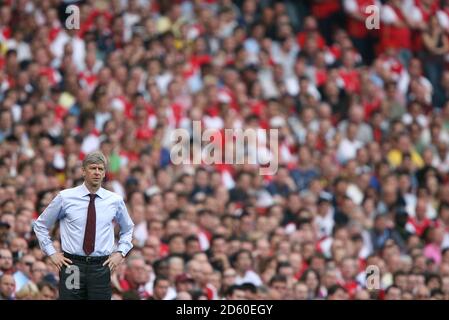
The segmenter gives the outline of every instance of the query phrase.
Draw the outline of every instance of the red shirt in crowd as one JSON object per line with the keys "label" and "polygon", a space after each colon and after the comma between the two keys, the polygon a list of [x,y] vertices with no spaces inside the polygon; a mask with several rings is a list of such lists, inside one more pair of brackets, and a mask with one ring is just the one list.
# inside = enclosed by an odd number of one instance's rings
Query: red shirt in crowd
{"label": "red shirt in crowd", "polygon": [[403,49],[411,49],[411,31],[408,25],[405,17],[403,11],[399,8],[395,6],[391,5],[386,5],[393,10],[396,16],[396,22],[389,24],[383,23],[380,32],[381,42],[380,46],[382,51],[388,48]]}
{"label": "red shirt in crowd", "polygon": [[340,1],[330,0],[314,0],[311,5],[311,11],[313,16],[319,19],[325,19],[329,17],[333,14],[339,11],[340,11],[341,7]]}
{"label": "red shirt in crowd", "polygon": [[409,217],[408,222],[407,221],[408,226],[407,227],[414,230],[414,233],[420,237],[421,237],[426,229],[432,225],[432,220],[425,218],[424,219],[420,221],[415,217]]}

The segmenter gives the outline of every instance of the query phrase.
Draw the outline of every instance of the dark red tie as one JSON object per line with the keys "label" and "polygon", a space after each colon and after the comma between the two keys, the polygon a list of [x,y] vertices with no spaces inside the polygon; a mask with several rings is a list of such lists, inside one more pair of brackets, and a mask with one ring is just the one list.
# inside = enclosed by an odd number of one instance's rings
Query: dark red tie
{"label": "dark red tie", "polygon": [[96,222],[96,218],[95,201],[96,194],[89,194],[90,198],[90,201],[88,207],[88,211],[86,225],[84,238],[83,249],[87,256],[91,254],[94,250],[95,246]]}

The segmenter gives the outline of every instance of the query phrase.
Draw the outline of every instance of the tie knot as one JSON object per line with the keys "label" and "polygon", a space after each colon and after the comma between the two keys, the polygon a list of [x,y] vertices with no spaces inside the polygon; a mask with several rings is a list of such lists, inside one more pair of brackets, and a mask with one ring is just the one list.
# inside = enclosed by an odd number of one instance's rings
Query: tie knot
{"label": "tie knot", "polygon": [[89,194],[90,200],[94,200],[96,198],[96,194]]}

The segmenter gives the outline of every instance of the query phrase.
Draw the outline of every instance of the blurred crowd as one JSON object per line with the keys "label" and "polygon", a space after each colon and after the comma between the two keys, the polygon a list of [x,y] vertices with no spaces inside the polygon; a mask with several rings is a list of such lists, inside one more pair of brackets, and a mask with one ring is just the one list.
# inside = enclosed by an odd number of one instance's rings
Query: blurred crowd
{"label": "blurred crowd", "polygon": [[[361,299],[449,299],[449,44],[449,1],[425,0],[306,0],[302,1],[250,0],[127,0],[4,0],[0,2],[0,299],[57,299],[58,271],[40,249],[31,225],[59,191],[82,183],[81,161],[86,153],[100,149],[110,160],[104,187],[124,197],[135,226],[134,249],[112,275],[113,299]],[[175,165],[170,161],[171,134],[177,127],[192,131],[192,121],[201,121],[203,129],[277,129],[279,133],[279,168],[275,175],[260,176],[258,164],[227,164]],[[73,17],[65,9],[72,4],[79,8],[79,28],[73,28]],[[60,249],[57,226],[53,231],[55,247]]]}

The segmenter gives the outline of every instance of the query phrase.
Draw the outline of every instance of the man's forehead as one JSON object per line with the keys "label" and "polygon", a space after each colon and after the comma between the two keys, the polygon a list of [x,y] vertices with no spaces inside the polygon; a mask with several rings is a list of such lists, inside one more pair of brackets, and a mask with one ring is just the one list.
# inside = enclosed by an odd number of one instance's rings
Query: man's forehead
{"label": "man's forehead", "polygon": [[10,283],[15,284],[14,279],[12,275],[5,275],[1,278],[0,279],[0,283],[5,284],[5,283],[8,284],[12,284]]}
{"label": "man's forehead", "polygon": [[93,164],[89,164],[88,163],[87,168],[95,168],[99,167],[100,168],[104,168],[104,165],[101,163],[91,163]]}

